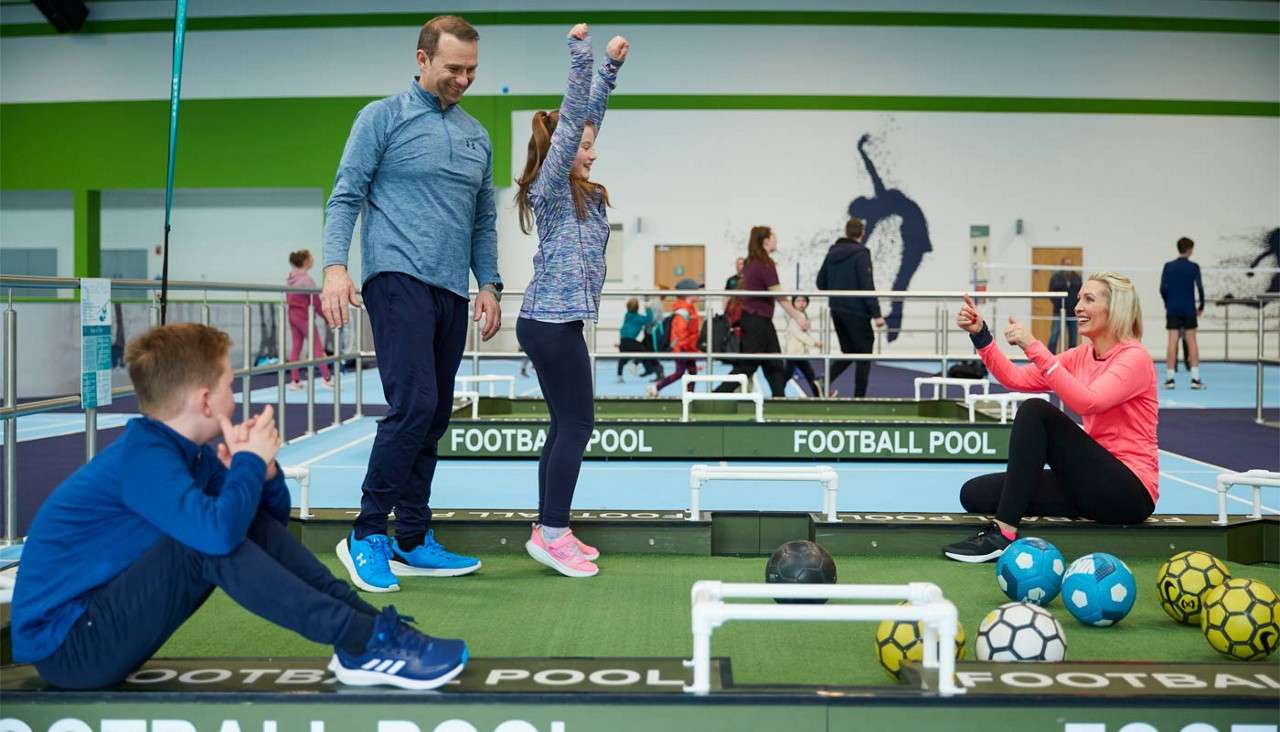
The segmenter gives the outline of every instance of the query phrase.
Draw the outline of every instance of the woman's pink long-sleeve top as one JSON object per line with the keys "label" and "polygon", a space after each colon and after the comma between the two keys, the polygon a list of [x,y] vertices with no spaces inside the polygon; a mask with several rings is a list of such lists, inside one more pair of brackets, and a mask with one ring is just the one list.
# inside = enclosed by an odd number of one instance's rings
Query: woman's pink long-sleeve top
{"label": "woman's pink long-sleeve top", "polygon": [[1024,351],[1032,363],[1018,367],[1002,352],[994,341],[979,349],[978,354],[992,375],[1007,389],[1026,392],[1055,392],[1068,408],[1082,417],[1084,431],[1130,469],[1146,486],[1154,504],[1158,497],[1158,451],[1157,434],[1158,412],[1157,377],[1152,359],[1138,340],[1120,342],[1104,356],[1098,357],[1089,341],[1055,357],[1040,341],[1033,341]]}

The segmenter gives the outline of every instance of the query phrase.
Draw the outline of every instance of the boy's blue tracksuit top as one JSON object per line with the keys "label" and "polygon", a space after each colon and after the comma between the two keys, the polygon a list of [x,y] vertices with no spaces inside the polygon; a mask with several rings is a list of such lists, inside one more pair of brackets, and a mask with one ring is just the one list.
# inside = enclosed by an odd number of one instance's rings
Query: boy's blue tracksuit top
{"label": "boy's blue tracksuit top", "polygon": [[59,485],[40,508],[32,524],[19,567],[12,606],[13,660],[29,664],[51,656],[85,609],[90,594],[122,573],[162,538],[169,537],[201,553],[225,556],[245,541],[248,528],[259,509],[286,524],[289,518],[290,498],[281,473],[264,485],[266,465],[258,456],[245,452],[235,454],[228,470],[210,445],[197,445],[160,422],[144,417],[130,420],[123,435]]}

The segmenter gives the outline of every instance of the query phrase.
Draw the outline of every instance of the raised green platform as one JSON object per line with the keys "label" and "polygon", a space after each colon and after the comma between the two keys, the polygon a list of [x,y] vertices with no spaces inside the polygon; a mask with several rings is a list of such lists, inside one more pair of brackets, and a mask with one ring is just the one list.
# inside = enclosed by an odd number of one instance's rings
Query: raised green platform
{"label": "raised green platform", "polygon": [[1265,725],[1248,729],[1274,729],[1280,667],[1275,664],[1142,664],[1138,663],[960,664],[957,675],[967,692],[949,698],[933,693],[933,674],[909,674],[910,683],[897,688],[740,686],[734,683],[728,659],[713,659],[713,692],[700,698],[681,691],[690,674],[678,658],[476,658],[456,681],[437,692],[345,688],[333,681],[322,658],[152,659],[119,688],[100,692],[63,692],[48,690],[29,667],[5,667],[0,677],[5,730],[133,729],[172,732],[260,729],[360,732],[487,731],[581,732],[587,730],[783,730],[790,732],[866,729],[990,730],[993,726],[1015,729],[1117,729],[1140,721],[1143,729],[1241,729],[1240,725]]}
{"label": "raised green platform", "polygon": [[[979,412],[970,424],[967,409],[954,400],[766,400],[763,423],[754,422],[754,406],[744,402],[696,402],[691,405],[691,422],[681,423],[681,403],[677,400],[615,398],[596,400],[596,428],[586,453],[586,459],[724,459],[825,460],[1005,461],[1010,426]],[[476,419],[472,419],[469,407],[457,410],[439,446],[441,456],[456,458],[535,458],[544,443],[549,422],[544,400],[536,399],[481,398]]]}
{"label": "raised green platform", "polygon": [[[819,542],[835,554],[863,556],[936,556],[941,546],[963,537],[988,521],[985,517],[968,514],[896,514],[839,512],[837,524],[826,522],[821,514],[774,512],[703,512],[700,521],[689,521],[685,511],[605,511],[572,511],[571,520],[576,534],[605,553],[637,553],[748,556],[771,554],[777,546],[789,540],[807,539]],[[1280,562],[1280,518],[1251,519],[1234,516],[1227,526],[1218,526],[1210,515],[1155,515],[1139,526],[1112,526],[1081,520],[1030,517],[1024,520],[1024,534],[1045,537],[1070,557],[1102,550],[1125,557],[1164,558],[1184,549],[1199,549],[1238,563]],[[454,550],[466,553],[522,552],[537,512],[517,509],[483,510],[443,509],[434,511],[433,525],[440,538]],[[315,509],[310,520],[298,520],[296,508],[290,528],[314,552],[328,552],[345,536],[358,512],[354,509]]]}
{"label": "raised green platform", "polygon": [[[1077,556],[1095,551],[1105,551],[1123,557],[1164,558],[1181,551],[1195,549],[1241,563],[1280,562],[1280,517],[1250,518],[1233,516],[1226,526],[1215,524],[1213,515],[1158,515],[1140,525],[1126,526],[1105,525],[1086,520],[1049,517],[1024,519],[1021,528],[1022,535],[1039,537],[1054,544],[1067,556]],[[840,512],[838,523],[827,523],[821,514],[811,514],[814,539],[835,554],[902,554],[935,553],[953,537],[975,531],[987,522],[988,518],[969,514],[892,514]]]}
{"label": "raised green platform", "polygon": [[[584,541],[616,553],[636,553],[713,555],[711,520],[688,521],[683,511],[572,511],[571,518],[575,533]],[[537,518],[537,511],[506,509],[476,510],[438,509],[433,511],[432,525],[441,541],[447,543],[451,550],[464,553],[523,552],[531,531],[531,525]],[[346,536],[358,511],[353,509],[313,509],[313,518],[305,520],[298,519],[298,509],[293,509],[290,529],[312,552],[331,552],[336,544]]]}

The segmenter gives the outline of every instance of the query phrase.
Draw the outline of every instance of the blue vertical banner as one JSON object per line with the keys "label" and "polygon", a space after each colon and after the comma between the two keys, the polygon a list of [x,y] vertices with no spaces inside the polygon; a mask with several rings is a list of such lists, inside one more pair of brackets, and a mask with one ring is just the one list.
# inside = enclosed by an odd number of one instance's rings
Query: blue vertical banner
{"label": "blue vertical banner", "polygon": [[185,26],[187,7],[186,0],[177,0],[176,5],[173,47],[167,165],[164,219],[164,233],[162,279],[160,304],[161,308],[161,325],[167,321],[167,302],[169,271],[169,241],[176,158],[176,142],[178,126],[183,54],[185,39]]}
{"label": "blue vertical banner", "polygon": [[111,280],[102,278],[81,278],[80,285],[82,366],[81,371],[81,396],[83,409],[95,408],[111,404],[112,398],[111,384],[112,361],[112,327],[113,313],[111,297]]}

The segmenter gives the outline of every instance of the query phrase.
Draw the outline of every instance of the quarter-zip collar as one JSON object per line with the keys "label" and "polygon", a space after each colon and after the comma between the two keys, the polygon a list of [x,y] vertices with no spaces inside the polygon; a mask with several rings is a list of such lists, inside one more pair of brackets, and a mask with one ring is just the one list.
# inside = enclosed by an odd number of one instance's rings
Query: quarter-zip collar
{"label": "quarter-zip collar", "polygon": [[184,460],[188,466],[194,466],[202,451],[202,447],[162,422],[146,416],[142,416],[130,421],[129,428],[149,432],[174,443],[179,450]]}
{"label": "quarter-zip collar", "polygon": [[438,97],[426,91],[419,84],[420,76],[414,76],[410,86],[417,99],[433,110],[443,115],[450,110],[443,108]]}

